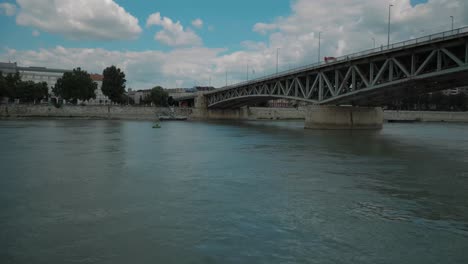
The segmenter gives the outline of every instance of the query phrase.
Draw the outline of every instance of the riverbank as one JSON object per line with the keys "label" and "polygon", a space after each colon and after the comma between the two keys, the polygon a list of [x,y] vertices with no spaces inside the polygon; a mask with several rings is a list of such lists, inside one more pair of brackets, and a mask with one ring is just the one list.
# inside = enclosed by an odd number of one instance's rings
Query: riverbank
{"label": "riverbank", "polygon": [[[0,118],[7,119],[40,118],[44,119],[51,118],[98,119],[135,120],[153,120],[157,117],[173,117],[177,119],[197,119],[194,109],[190,108],[145,107],[123,106],[82,106],[64,105],[59,108],[49,105],[13,105],[0,105]],[[305,109],[287,108],[267,108],[251,107],[234,110],[227,110],[220,112],[216,115],[210,116],[210,119],[226,119],[249,120],[304,120]]]}
{"label": "riverbank", "polygon": [[468,123],[468,112],[458,112],[426,111],[384,111],[384,120],[391,122],[453,122]]}
{"label": "riverbank", "polygon": [[[22,119],[26,118],[55,119],[69,118],[78,119],[105,119],[128,120],[155,120],[156,117],[177,117],[181,119],[198,119],[196,109],[191,108],[142,107],[126,106],[79,106],[65,105],[58,108],[51,105],[0,105],[0,119]],[[259,120],[305,120],[305,108],[276,108],[246,107],[241,109],[231,110],[212,110],[207,117],[207,119]],[[468,123],[468,112],[446,112],[424,111],[384,111],[384,120],[388,122],[455,122]]]}
{"label": "riverbank", "polygon": [[80,106],[64,105],[59,108],[49,105],[0,105],[0,118],[7,119],[36,118],[65,118],[88,119],[106,119],[129,120],[155,120],[156,117],[165,116],[186,117],[191,115],[193,109],[185,108],[173,108],[173,109],[162,107],[143,107],[121,106]]}

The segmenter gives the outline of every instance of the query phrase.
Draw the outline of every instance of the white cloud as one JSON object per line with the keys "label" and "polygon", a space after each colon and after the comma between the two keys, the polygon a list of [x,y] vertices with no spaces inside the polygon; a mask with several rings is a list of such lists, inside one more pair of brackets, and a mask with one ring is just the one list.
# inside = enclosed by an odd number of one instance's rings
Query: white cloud
{"label": "white cloud", "polygon": [[191,30],[190,29],[186,29],[181,25],[180,20],[174,23],[171,18],[165,17],[161,17],[159,12],[150,15],[147,20],[146,26],[149,27],[153,26],[153,25],[162,27],[163,29],[155,34],[155,40],[159,41],[159,42],[169,46],[177,47],[186,46],[198,46],[202,45],[202,41],[200,37]]}
{"label": "white cloud", "polygon": [[267,34],[267,32],[271,31],[277,28],[277,25],[275,24],[258,23],[254,25],[253,31],[256,32],[257,32],[263,35]]}
{"label": "white cloud", "polygon": [[193,19],[192,24],[193,26],[200,29],[201,28],[203,27],[203,21],[199,18],[198,18],[194,20]]}
{"label": "white cloud", "polygon": [[13,16],[16,14],[16,9],[17,9],[16,5],[15,5],[8,3],[4,2],[6,3],[0,3],[0,15]]}
{"label": "white cloud", "polygon": [[[322,50],[321,57],[328,56],[338,56],[357,51],[373,48],[373,38],[375,38],[377,46],[387,45],[388,0],[296,0],[291,3],[292,14],[285,17],[279,17],[268,23],[260,22],[253,26],[253,31],[263,35],[267,35],[269,40],[268,45],[270,49],[277,47],[281,48],[280,60],[284,63],[302,64],[316,62],[318,53],[318,32],[322,32],[321,45]],[[450,15],[455,16],[455,26],[468,25],[468,0],[430,0],[426,3],[422,3],[415,6],[411,5],[410,0],[393,0],[391,29],[391,42],[403,41],[410,38],[429,34],[446,30],[450,30],[451,24]],[[255,46],[251,42],[249,46]],[[287,67],[283,64],[283,69]]]}
{"label": "white cloud", "polygon": [[32,36],[36,37],[40,36],[40,32],[37,30],[33,30],[32,35]]}
{"label": "white cloud", "polygon": [[214,70],[221,67],[222,62],[218,55],[226,50],[222,49],[212,49],[200,47],[177,49],[169,52],[155,51],[143,51],[139,52],[129,51],[113,51],[104,49],[68,48],[59,46],[50,49],[28,50],[23,50],[7,49],[4,53],[0,53],[0,61],[6,61],[10,58],[16,61],[22,66],[43,66],[51,68],[60,68],[69,69],[80,67],[90,72],[101,73],[106,66],[115,65],[124,70],[127,76],[128,86],[137,89],[143,89],[150,88],[156,85],[161,85],[168,88],[172,88],[177,86],[190,87],[196,83],[206,85],[211,75],[215,79],[216,74]]}
{"label": "white cloud", "polygon": [[138,23],[138,19],[134,17],[112,0],[97,1],[95,0],[82,0],[78,1],[74,0],[16,0],[20,8],[16,21],[18,25],[34,27],[47,32],[59,34],[71,39],[98,39],[103,40],[126,39],[133,39],[139,36],[142,30]]}

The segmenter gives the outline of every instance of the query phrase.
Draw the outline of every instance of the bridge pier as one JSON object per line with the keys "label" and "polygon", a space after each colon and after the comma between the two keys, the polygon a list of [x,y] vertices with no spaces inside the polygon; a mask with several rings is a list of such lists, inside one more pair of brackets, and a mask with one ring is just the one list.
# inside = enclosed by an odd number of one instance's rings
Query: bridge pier
{"label": "bridge pier", "polygon": [[318,106],[314,105],[307,108],[305,115],[305,129],[312,129],[336,130],[343,129],[381,129],[383,125],[383,110],[379,107],[363,107],[341,106]]}
{"label": "bridge pier", "polygon": [[197,96],[194,101],[194,106],[193,117],[197,119],[206,119],[208,116],[208,106],[206,101],[206,97],[203,95],[201,94]]}

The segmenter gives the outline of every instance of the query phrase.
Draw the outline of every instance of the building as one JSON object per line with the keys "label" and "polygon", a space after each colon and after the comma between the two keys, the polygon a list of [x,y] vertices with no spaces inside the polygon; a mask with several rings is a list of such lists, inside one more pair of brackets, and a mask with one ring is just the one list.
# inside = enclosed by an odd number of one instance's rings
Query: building
{"label": "building", "polygon": [[293,102],[287,99],[275,99],[277,100],[272,100],[268,101],[268,107],[277,108],[289,108],[293,107]]}
{"label": "building", "polygon": [[71,72],[71,70],[59,69],[51,69],[44,67],[19,67],[16,62],[14,63],[6,63],[0,62],[0,70],[4,75],[9,74],[15,74],[17,71],[20,75],[22,81],[32,81],[36,83],[42,82],[46,82],[49,89],[49,94],[53,94],[52,90],[56,83],[58,79],[62,77],[65,72]]}
{"label": "building", "polygon": [[468,95],[468,87],[458,87],[460,88],[456,88],[445,90],[444,89],[443,94],[447,96],[452,95],[457,95],[461,93],[463,93],[467,95]]}
{"label": "building", "polygon": [[141,90],[133,91],[132,89],[128,89],[128,96],[133,100],[135,104],[141,104],[144,99],[145,98],[151,94],[151,89]]}
{"label": "building", "polygon": [[172,88],[170,89],[165,89],[165,91],[167,91],[170,97],[174,98],[175,99],[187,96],[193,94],[193,92],[188,92],[187,89],[183,88]]}
{"label": "building", "polygon": [[[0,62],[0,71],[3,75],[19,73],[22,81],[32,81],[36,83],[46,82],[49,89],[49,93],[51,96],[49,100],[53,100],[58,98],[53,94],[52,88],[53,89],[58,79],[62,77],[64,73],[68,72],[72,72],[72,70],[62,69],[52,69],[44,67],[22,67],[18,66],[16,62],[12,63]],[[98,84],[98,88],[96,92],[96,98],[85,102],[78,102],[84,104],[93,105],[110,104],[111,102],[102,92],[102,86],[103,76],[99,74],[91,74],[91,79]]]}

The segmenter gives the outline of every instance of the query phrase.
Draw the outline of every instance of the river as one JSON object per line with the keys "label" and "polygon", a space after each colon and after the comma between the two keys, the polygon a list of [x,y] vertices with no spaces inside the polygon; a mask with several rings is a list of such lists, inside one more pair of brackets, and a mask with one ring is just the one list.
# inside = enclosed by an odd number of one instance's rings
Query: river
{"label": "river", "polygon": [[0,122],[0,263],[370,263],[468,263],[468,125],[435,123],[401,124],[386,124],[382,131],[322,131],[304,130],[302,122],[168,122],[154,130],[149,122],[76,120],[22,120]]}

